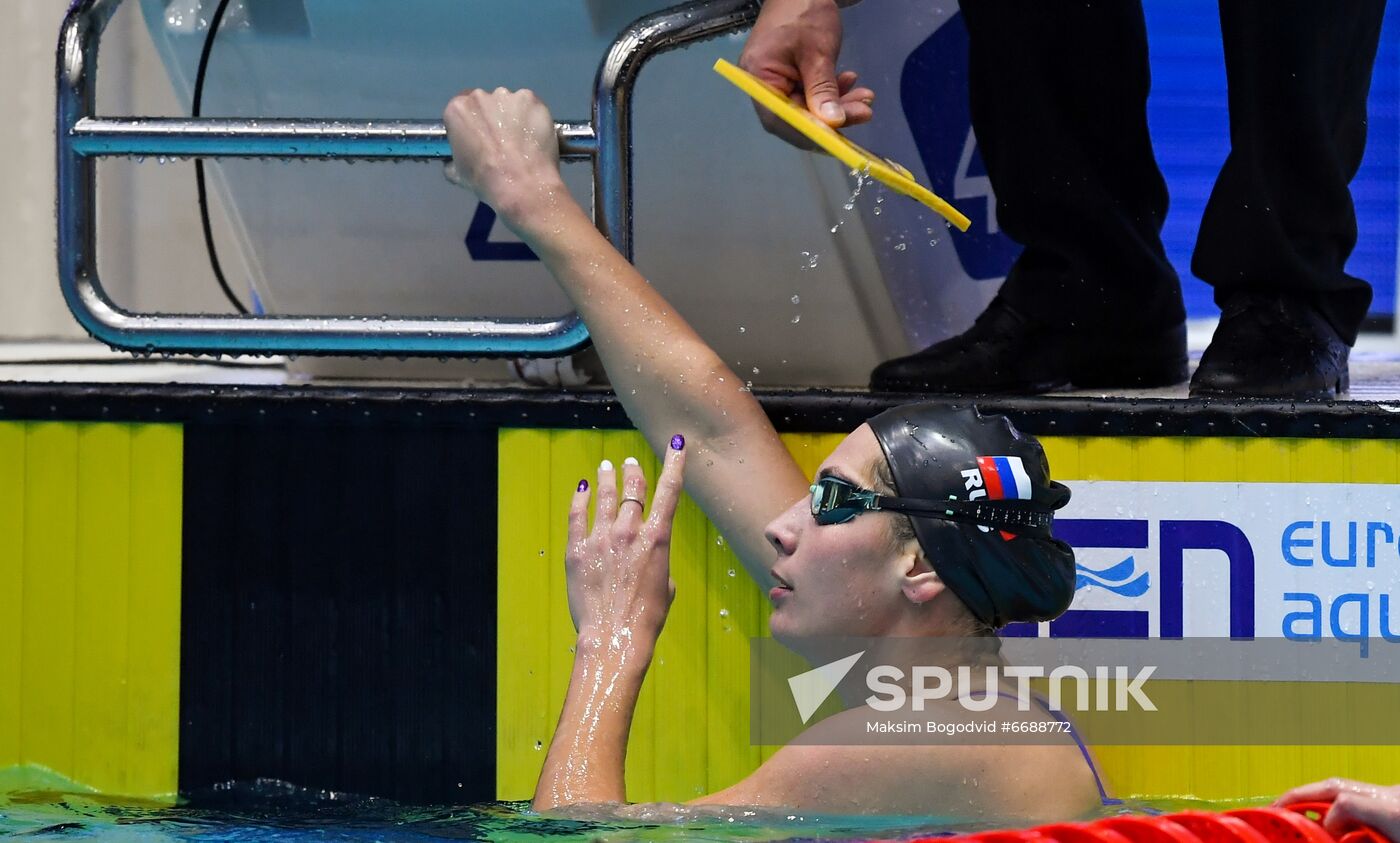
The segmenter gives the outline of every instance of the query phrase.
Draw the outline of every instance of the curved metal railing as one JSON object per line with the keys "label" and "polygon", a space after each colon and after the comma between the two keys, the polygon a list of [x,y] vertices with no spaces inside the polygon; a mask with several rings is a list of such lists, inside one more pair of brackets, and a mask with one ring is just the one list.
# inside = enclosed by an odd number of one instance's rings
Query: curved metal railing
{"label": "curved metal railing", "polygon": [[[96,339],[121,349],[160,353],[439,356],[558,356],[586,346],[588,331],[576,314],[540,319],[144,314],[123,309],[106,295],[97,272],[95,160],[106,156],[447,160],[452,156],[443,124],[429,121],[334,121],[289,119],[145,118],[99,117],[95,111],[97,54],[101,35],[122,0],[75,0],[62,26],[57,57],[58,270],[61,289],[74,316]],[[557,123],[562,158],[593,161],[594,223],[625,257],[633,259],[631,91],[642,66],[655,55],[750,26],[758,13],[758,0],[699,0],[648,16],[630,25],[613,44],[597,72],[592,122]]]}

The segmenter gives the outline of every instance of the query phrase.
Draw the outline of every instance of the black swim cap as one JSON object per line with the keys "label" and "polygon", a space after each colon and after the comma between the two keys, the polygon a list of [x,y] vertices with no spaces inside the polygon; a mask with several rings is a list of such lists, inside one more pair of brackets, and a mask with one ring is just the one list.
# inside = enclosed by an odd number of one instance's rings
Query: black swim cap
{"label": "black swim cap", "polygon": [[[983,416],[973,407],[960,408],[927,403],[905,405],[882,413],[868,422],[880,443],[892,475],[896,496],[933,500],[1027,500],[1049,512],[1062,508],[1070,499],[1070,489],[1050,480],[1048,463],[1038,440],[1022,434],[1004,416]],[[996,530],[929,517],[914,517],[910,519],[925,555],[939,576],[977,618],[995,629],[1011,622],[1049,620],[1061,614],[1072,602],[1075,588],[1075,566],[1072,548],[1057,539],[1005,533]]]}

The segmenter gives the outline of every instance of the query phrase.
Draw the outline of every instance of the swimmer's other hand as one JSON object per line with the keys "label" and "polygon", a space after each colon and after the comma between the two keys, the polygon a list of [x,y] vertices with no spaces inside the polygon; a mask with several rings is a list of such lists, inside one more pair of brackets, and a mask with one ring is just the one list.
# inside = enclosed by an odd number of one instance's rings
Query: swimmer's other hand
{"label": "swimmer's other hand", "polygon": [[622,495],[618,495],[617,473],[610,461],[604,460],[597,473],[595,511],[591,531],[588,524],[588,506],[592,492],[587,481],[580,481],[571,503],[565,564],[570,612],[578,632],[580,648],[603,648],[625,658],[640,656],[639,663],[650,659],[651,649],[664,624],[676,588],[669,575],[669,546],[674,516],[681,495],[685,456],[684,439],[677,436],[668,450],[649,510],[646,506],[647,480],[638,462],[629,458],[622,466]]}
{"label": "swimmer's other hand", "polygon": [[554,192],[563,190],[559,169],[559,147],[554,121],[548,109],[532,91],[498,88],[492,93],[478,88],[463,92],[448,102],[443,117],[454,156],[445,171],[448,179],[474,192],[512,226],[530,213],[537,201],[553,201]]}
{"label": "swimmer's other hand", "polygon": [[1273,803],[1281,807],[1297,802],[1316,801],[1330,801],[1332,805],[1325,818],[1324,825],[1334,838],[1362,826],[1369,826],[1384,835],[1394,843],[1400,843],[1400,785],[1386,787],[1343,778],[1333,778],[1291,789]]}

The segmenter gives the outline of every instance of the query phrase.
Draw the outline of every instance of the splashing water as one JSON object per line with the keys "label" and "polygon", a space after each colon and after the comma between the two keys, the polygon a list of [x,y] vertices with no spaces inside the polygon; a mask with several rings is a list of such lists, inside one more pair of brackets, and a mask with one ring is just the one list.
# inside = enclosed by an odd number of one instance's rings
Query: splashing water
{"label": "splashing water", "polygon": [[[851,194],[843,205],[843,210],[847,212],[854,210],[856,202],[863,190],[866,183],[869,179],[869,168],[860,171],[851,170],[850,175],[854,180],[854,186]],[[830,233],[835,234],[846,222],[846,216],[841,214],[836,224],[831,227]]]}
{"label": "splashing water", "polygon": [[869,168],[868,166],[861,171],[851,170],[850,174],[855,180],[853,191],[850,197],[843,207],[846,211],[854,210],[855,203],[861,194],[866,183],[870,181]]}

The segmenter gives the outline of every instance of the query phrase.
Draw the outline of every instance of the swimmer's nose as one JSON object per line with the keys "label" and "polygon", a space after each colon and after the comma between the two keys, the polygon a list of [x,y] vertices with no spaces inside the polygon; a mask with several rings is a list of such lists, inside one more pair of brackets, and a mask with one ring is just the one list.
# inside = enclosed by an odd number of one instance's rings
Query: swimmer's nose
{"label": "swimmer's nose", "polygon": [[767,540],[776,551],[780,557],[790,555],[791,553],[791,545],[790,541],[786,540],[785,536],[776,529],[777,522],[775,521],[769,525],[765,532],[765,536]]}
{"label": "swimmer's nose", "polygon": [[[769,523],[764,532],[765,538],[776,551],[780,557],[789,556],[794,552],[797,540],[797,520],[794,516],[794,512],[797,508],[796,504]],[[806,503],[805,498],[798,503]]]}

